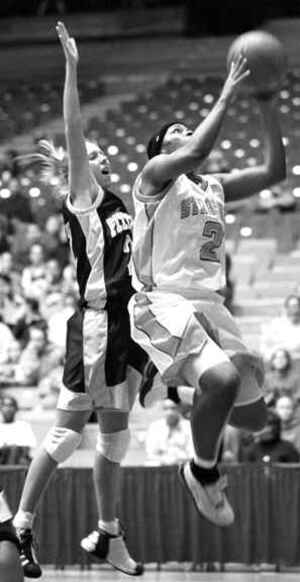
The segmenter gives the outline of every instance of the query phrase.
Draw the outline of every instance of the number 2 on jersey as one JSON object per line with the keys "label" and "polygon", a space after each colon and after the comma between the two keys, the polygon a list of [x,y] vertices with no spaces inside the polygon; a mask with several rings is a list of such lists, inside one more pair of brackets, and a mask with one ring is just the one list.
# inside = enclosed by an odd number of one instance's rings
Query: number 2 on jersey
{"label": "number 2 on jersey", "polygon": [[217,222],[212,220],[206,221],[204,226],[202,236],[209,239],[208,241],[204,243],[200,251],[200,260],[218,262],[220,262],[220,259],[216,251],[221,246],[224,236],[224,232],[223,228],[221,224]]}

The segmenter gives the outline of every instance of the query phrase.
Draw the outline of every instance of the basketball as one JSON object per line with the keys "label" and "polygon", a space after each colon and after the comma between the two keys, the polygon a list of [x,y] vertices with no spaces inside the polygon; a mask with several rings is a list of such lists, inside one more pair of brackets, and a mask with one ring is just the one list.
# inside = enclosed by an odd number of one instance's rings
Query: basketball
{"label": "basketball", "polygon": [[250,91],[275,92],[281,88],[287,69],[287,59],[281,42],[274,36],[267,32],[257,30],[248,32],[237,37],[230,46],[227,57],[227,66],[229,70],[232,60],[236,60],[241,52],[244,54],[247,59],[251,74],[245,82],[245,84]]}

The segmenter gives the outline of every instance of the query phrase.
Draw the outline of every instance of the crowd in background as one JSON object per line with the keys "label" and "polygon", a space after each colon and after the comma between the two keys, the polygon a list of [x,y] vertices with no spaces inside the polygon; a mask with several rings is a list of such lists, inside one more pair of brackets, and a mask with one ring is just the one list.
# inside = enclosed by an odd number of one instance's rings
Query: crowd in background
{"label": "crowd in background", "polygon": [[1,387],[14,386],[35,386],[38,395],[36,404],[46,408],[55,406],[57,394],[60,388],[65,350],[66,322],[74,310],[77,299],[77,287],[74,267],[69,261],[68,245],[66,240],[62,218],[58,213],[48,217],[43,229],[35,223],[23,224],[19,231],[6,236],[0,255],[0,381]]}
{"label": "crowd in background", "polygon": [[[51,211],[47,218],[36,217],[34,205],[27,196],[15,215],[6,203],[7,214],[0,214],[0,388],[4,394],[9,387],[32,387],[30,407],[37,415],[54,410],[61,385],[65,348],[66,322],[75,309],[78,294],[74,266],[70,261],[69,249],[62,217],[57,206],[49,201]],[[264,326],[261,333],[260,352],[266,363],[265,398],[271,412],[270,421],[271,427],[254,437],[229,427],[225,433],[223,447],[223,458],[225,462],[273,459],[268,447],[278,451],[273,458],[296,460],[300,452],[300,373],[296,363],[300,360],[300,299],[296,294],[286,298],[281,315]],[[166,400],[160,411],[161,418],[157,418],[144,436],[145,462],[156,464],[171,464],[191,455],[192,445],[188,421],[183,418],[179,405]],[[36,171],[31,168],[23,170],[14,165],[14,156],[10,156],[2,172],[1,181],[6,183],[12,193],[26,177],[30,184],[36,177]],[[226,306],[234,312],[234,282],[231,277],[231,258],[228,254],[226,263],[227,273]],[[1,436],[1,430],[6,418],[0,428],[0,448],[6,446]],[[290,447],[281,446],[281,440],[291,442]],[[18,433],[18,425],[14,426],[13,434]],[[7,455],[2,455],[2,462],[7,459]]]}
{"label": "crowd in background", "polygon": [[[0,385],[4,396],[8,387],[31,387],[33,392],[32,405],[37,414],[54,409],[61,385],[65,348],[66,324],[76,305],[77,289],[74,266],[69,261],[68,245],[61,215],[57,213],[49,216],[43,228],[34,223],[22,224],[22,228],[11,233],[2,234],[2,251],[0,255]],[[260,349],[266,363],[265,398],[271,412],[270,422],[274,426],[253,437],[229,427],[225,434],[223,449],[223,457],[225,462],[271,459],[272,455],[264,453],[271,444],[280,451],[279,458],[283,460],[281,440],[290,442],[287,453],[287,460],[297,460],[300,453],[300,374],[298,364],[300,353],[300,299],[296,294],[286,298],[282,315],[269,322],[262,332]],[[144,439],[147,462],[157,464],[168,464],[181,461],[183,457],[191,455],[192,445],[188,421],[182,417],[180,406],[168,400],[163,405],[161,418],[155,420]],[[226,301],[229,308],[233,306],[234,288],[229,276],[229,289]],[[1,408],[4,423],[9,422],[5,418],[6,395],[3,397]],[[5,445],[5,438],[1,433],[2,428],[0,424],[0,448]],[[18,432],[18,425],[14,425],[13,435]],[[19,405],[15,401],[15,415]],[[291,454],[291,447],[297,451]]]}
{"label": "crowd in background", "polygon": [[[70,261],[69,247],[59,206],[49,191],[49,200],[45,195],[48,186],[40,182],[41,197],[30,196],[30,188],[37,188],[38,169],[31,166],[23,168],[16,160],[16,152],[9,152],[2,166],[0,197],[0,390],[5,397],[0,408],[5,409],[6,390],[10,388],[30,387],[31,397],[26,405],[37,416],[55,409],[58,395],[61,386],[65,349],[66,323],[76,306],[78,294],[74,266]],[[283,305],[282,314],[266,324],[261,331],[260,352],[266,364],[265,398],[270,410],[270,423],[262,433],[253,436],[229,427],[225,432],[223,446],[223,460],[227,462],[264,460],[298,460],[300,452],[300,329],[300,299],[296,294],[287,297]],[[191,456],[192,444],[188,420],[183,417],[180,405],[167,400],[157,412],[160,416],[142,437],[146,462],[153,464],[172,464]],[[234,282],[231,275],[231,256],[226,256],[227,282],[225,304],[234,314]],[[209,171],[217,171],[224,162],[224,156],[220,158],[215,154],[209,161]],[[0,449],[6,446],[7,430],[1,431],[7,422],[3,413],[3,422],[0,426]],[[18,424],[14,424],[13,434],[18,433]],[[18,405],[16,401],[14,414],[18,417]],[[2,462],[11,457],[2,453]],[[23,460],[31,457],[27,454],[19,457]],[[43,200],[43,204],[39,206],[36,200]]]}

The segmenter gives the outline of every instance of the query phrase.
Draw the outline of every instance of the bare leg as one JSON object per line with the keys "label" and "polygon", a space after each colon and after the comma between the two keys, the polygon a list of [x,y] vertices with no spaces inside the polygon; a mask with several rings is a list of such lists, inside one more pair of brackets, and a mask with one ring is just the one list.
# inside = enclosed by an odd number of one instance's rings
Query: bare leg
{"label": "bare leg", "polygon": [[[52,459],[42,446],[31,464],[26,478],[19,507],[22,511],[33,513],[34,512],[42,494],[45,489],[50,478],[57,466],[56,461]],[[58,426],[68,428],[77,432],[81,433],[90,413],[85,411],[79,411],[73,412],[62,410],[57,410],[56,422],[55,425]]]}
{"label": "bare leg", "polygon": [[224,362],[210,369],[201,375],[201,392],[196,391],[194,399],[194,403],[191,416],[191,423],[193,439],[196,455],[203,466],[210,467],[215,465],[217,458],[219,444],[223,429],[226,423],[238,392],[239,382],[239,377],[233,365],[229,362]]}
{"label": "bare leg", "polygon": [[[217,465],[222,434],[238,393],[240,379],[236,369],[229,360],[223,359],[219,352],[219,364],[213,365],[201,374],[201,361],[196,359],[189,362],[185,368],[187,384],[193,385],[198,374],[199,386],[195,394],[191,418],[191,424],[195,453],[194,459],[180,467],[180,474],[183,482],[192,497],[197,508],[207,519],[220,526],[228,526],[234,521],[234,513],[223,491],[225,484],[219,473]],[[218,356],[218,351],[211,352],[213,362]],[[208,350],[206,355],[210,355]]]}
{"label": "bare leg", "polygon": [[[97,414],[100,431],[100,440],[98,444],[94,466],[94,483],[98,514],[98,529],[81,540],[81,547],[91,555],[101,560],[105,560],[116,569],[131,575],[140,575],[143,571],[143,566],[132,559],[128,551],[124,537],[117,518],[117,509],[120,493],[120,464],[127,447],[129,434],[127,430],[128,426],[128,412],[116,409],[98,409]],[[131,381],[128,374],[128,394],[127,405],[124,401],[124,408],[131,408],[133,401],[133,388],[136,383],[136,374],[130,374]]]}
{"label": "bare leg", "polygon": [[[117,512],[117,505],[119,500],[120,488],[120,464],[111,461],[98,452],[96,452],[94,467],[94,482],[96,499],[99,519],[109,522],[115,520]],[[97,413],[100,430],[104,433],[112,433],[127,429],[128,424],[128,413],[116,411],[104,411],[98,410]]]}

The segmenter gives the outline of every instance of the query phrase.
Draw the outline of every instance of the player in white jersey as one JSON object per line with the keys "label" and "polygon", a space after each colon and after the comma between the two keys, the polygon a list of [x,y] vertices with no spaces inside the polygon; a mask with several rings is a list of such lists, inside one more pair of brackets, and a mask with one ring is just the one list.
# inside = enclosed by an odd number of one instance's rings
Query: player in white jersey
{"label": "player in white jersey", "polygon": [[[68,321],[66,358],[63,379],[64,383],[58,401],[55,425],[51,428],[30,467],[23,490],[19,508],[14,520],[21,546],[21,560],[26,577],[41,577],[41,569],[32,550],[32,528],[35,510],[50,476],[59,464],[67,459],[79,445],[82,431],[91,414],[95,410],[99,426],[94,469],[94,481],[99,520],[95,530],[81,541],[81,547],[91,555],[110,564],[116,569],[130,575],[141,575],[144,567],[131,558],[117,516],[120,482],[120,464],[126,453],[129,441],[128,416],[134,401],[146,355],[131,339],[127,302],[133,291],[128,269],[131,241],[131,220],[121,200],[110,191],[110,162],[97,144],[85,143],[77,85],[77,70],[78,54],[76,45],[61,22],[57,24],[57,32],[66,58],[66,74],[64,92],[64,119],[68,156],[68,181],[63,208],[64,218],[76,267],[80,298],[80,306]],[[48,151],[57,157],[58,153],[48,143]]]}
{"label": "player in white jersey", "polygon": [[[222,290],[225,284],[224,201],[247,197],[285,178],[285,155],[273,95],[267,94],[256,95],[262,118],[265,144],[264,162],[259,166],[219,176],[198,176],[199,165],[212,146],[234,89],[230,76],[215,106],[203,123],[192,132],[184,124],[173,122],[165,125],[149,142],[147,151],[149,159],[134,185],[135,214],[133,240],[134,285],[137,291],[129,303],[132,337],[146,350],[165,383],[171,386],[185,385],[194,388],[191,422],[195,454],[194,459],[181,467],[180,474],[199,511],[216,524],[224,526],[233,523],[234,513],[224,493],[224,480],[219,473],[217,463],[220,442],[224,428],[229,419],[233,424],[254,430],[260,429],[266,421],[266,411],[259,384],[262,380],[259,364],[244,344],[232,316],[223,305]],[[240,75],[244,65],[240,61],[231,72],[232,76]]]}

